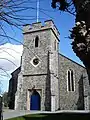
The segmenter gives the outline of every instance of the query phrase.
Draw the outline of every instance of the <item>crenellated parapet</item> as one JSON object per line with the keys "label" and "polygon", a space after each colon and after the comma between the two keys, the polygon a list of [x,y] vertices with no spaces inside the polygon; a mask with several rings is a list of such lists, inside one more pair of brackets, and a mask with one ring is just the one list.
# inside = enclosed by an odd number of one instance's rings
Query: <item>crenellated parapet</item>
{"label": "crenellated parapet", "polygon": [[59,40],[59,36],[60,34],[53,21],[52,20],[48,20],[44,22],[44,27],[41,22],[38,22],[30,24],[24,25],[23,32],[23,34],[27,34],[28,33],[40,31],[44,30],[51,29],[58,38]]}

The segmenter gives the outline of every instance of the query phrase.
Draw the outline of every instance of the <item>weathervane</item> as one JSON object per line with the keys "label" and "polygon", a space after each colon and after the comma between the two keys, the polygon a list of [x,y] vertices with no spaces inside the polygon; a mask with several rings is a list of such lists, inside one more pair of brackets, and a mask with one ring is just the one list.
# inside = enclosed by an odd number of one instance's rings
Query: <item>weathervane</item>
{"label": "weathervane", "polygon": [[39,0],[37,0],[37,23],[39,20]]}

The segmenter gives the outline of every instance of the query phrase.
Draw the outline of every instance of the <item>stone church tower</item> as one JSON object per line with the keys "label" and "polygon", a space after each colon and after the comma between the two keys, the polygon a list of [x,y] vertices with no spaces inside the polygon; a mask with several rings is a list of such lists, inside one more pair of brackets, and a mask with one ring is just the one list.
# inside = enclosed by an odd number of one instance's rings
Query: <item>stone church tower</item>
{"label": "stone church tower", "polygon": [[12,77],[9,82],[9,88],[10,102],[10,106],[9,108],[24,110],[39,110],[46,111],[67,110],[89,110],[90,108],[90,99],[89,95],[90,87],[86,70],[84,66],[82,66],[74,61],[59,53],[59,33],[52,20],[48,20],[47,22],[46,20],[43,27],[40,22],[36,23],[31,24],[33,25],[28,25],[24,26],[23,34],[24,36],[23,54],[22,55],[21,66],[12,73]]}
{"label": "stone church tower", "polygon": [[[58,110],[59,106],[59,84],[58,69],[59,63],[58,59],[59,53],[58,49],[59,47],[59,33],[53,22],[50,19],[49,21],[45,21],[45,25],[43,26],[42,27],[41,23],[33,23],[32,25],[28,25],[24,26],[24,30],[23,32],[24,36],[24,40],[23,53],[22,58],[21,71],[18,76],[17,93],[16,91],[15,102],[15,109],[32,110],[33,110],[35,106],[34,106],[32,102],[33,102],[32,99],[37,99],[38,103],[38,105],[36,105],[39,111],[40,110]],[[33,98],[36,97],[33,95],[37,95],[37,98]]]}

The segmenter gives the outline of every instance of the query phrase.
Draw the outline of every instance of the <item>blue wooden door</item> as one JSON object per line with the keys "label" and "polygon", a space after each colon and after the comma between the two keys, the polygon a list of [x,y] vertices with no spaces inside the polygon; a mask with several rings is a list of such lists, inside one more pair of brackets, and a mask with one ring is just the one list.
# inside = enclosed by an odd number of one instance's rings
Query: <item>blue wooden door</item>
{"label": "blue wooden door", "polygon": [[40,110],[40,104],[41,100],[40,102],[40,96],[38,92],[36,91],[32,93],[34,94],[31,95],[30,104],[30,110]]}

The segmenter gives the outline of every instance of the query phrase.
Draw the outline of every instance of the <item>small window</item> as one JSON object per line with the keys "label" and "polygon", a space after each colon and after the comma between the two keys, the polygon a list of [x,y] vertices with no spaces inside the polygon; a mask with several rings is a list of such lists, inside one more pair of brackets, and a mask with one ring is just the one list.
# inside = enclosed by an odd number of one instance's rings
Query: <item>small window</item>
{"label": "small window", "polygon": [[54,50],[56,50],[56,39],[54,42]]}
{"label": "small window", "polygon": [[35,41],[35,47],[38,47],[39,38],[40,37],[36,36]]}
{"label": "small window", "polygon": [[33,64],[36,65],[39,63],[39,59],[37,58],[36,57],[33,61]]}
{"label": "small window", "polygon": [[71,71],[71,82],[72,88],[71,86],[72,89],[70,90],[74,91],[74,80],[73,75],[73,71]]}
{"label": "small window", "polygon": [[70,86],[70,71],[68,71],[68,91],[71,91]]}
{"label": "small window", "polygon": [[74,83],[75,85],[74,80],[73,70],[68,70],[67,75],[67,90],[70,91],[75,91],[74,85],[75,87]]}

